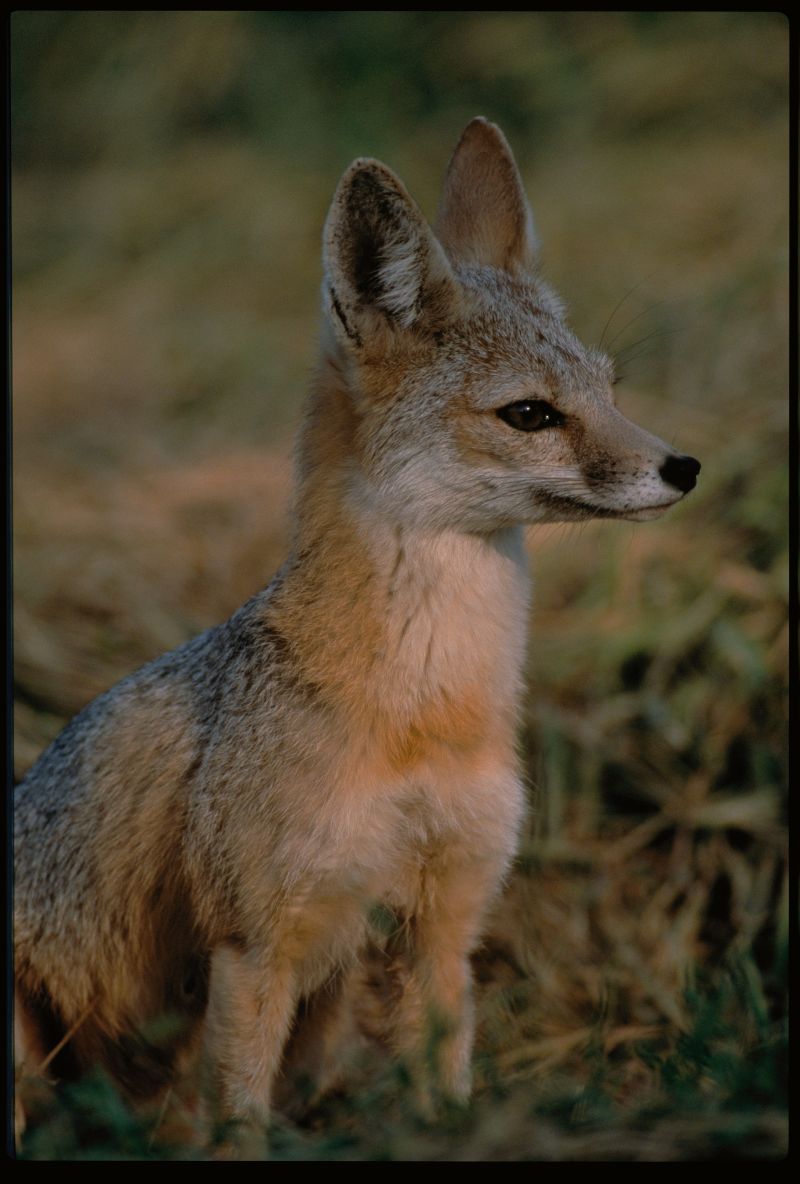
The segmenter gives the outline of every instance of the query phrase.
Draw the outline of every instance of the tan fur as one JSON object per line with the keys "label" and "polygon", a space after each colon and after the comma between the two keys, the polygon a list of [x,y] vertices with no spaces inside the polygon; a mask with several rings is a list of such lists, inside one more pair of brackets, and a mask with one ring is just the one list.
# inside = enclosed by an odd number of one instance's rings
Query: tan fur
{"label": "tan fur", "polygon": [[[510,149],[497,127],[478,119],[468,126],[451,161],[434,234],[399,180],[378,161],[356,160],[341,180],[326,223],[323,344],[298,448],[294,535],[289,559],[270,585],[223,624],[140,670],[89,706],[48,749],[17,791],[16,948],[20,1031],[40,1053],[77,1023],[67,1051],[77,1065],[100,1060],[135,1094],[159,1089],[197,1045],[201,1028],[224,1114],[263,1121],[283,1063],[284,1084],[294,1065],[320,1067],[348,994],[343,986],[370,937],[370,915],[377,905],[396,921],[385,943],[393,977],[390,1027],[424,1094],[434,1085],[456,1099],[468,1096],[474,1021],[469,957],[514,855],[525,802],[514,748],[528,610],[528,577],[520,524],[591,517],[653,518],[692,486],[697,465],[623,418],[613,405],[609,360],[581,345],[565,326],[557,299],[531,271],[535,248],[530,212]],[[505,413],[529,399],[564,418],[556,427],[517,430]],[[439,1031],[434,1082],[427,1074],[430,1025]]]}

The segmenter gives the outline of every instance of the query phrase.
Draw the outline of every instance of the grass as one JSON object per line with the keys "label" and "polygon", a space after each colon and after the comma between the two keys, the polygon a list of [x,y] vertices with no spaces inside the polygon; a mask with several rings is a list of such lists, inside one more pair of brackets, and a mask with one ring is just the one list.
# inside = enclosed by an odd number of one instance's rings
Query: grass
{"label": "grass", "polygon": [[[13,15],[15,763],[19,777],[77,709],[134,667],[228,615],[271,576],[286,551],[291,439],[315,350],[320,226],[337,177],[353,155],[374,154],[396,168],[430,214],[446,158],[464,121],[480,111],[502,124],[517,151],[543,240],[543,271],[569,302],[575,331],[618,355],[622,410],[704,463],[697,491],[662,521],[645,526],[605,523],[530,532],[536,589],[521,747],[531,789],[531,817],[513,876],[475,959],[480,1017],[476,1099],[467,1112],[431,1126],[414,1113],[401,1071],[369,1043],[355,1048],[345,1084],[302,1127],[279,1122],[268,1154],[282,1160],[660,1160],[781,1157],[786,1151],[786,994],[789,911],[786,865],[788,577],[786,24],[779,14],[29,13]],[[211,1154],[174,1098],[161,1113],[135,1113],[99,1078],[68,1087],[38,1087],[21,1155],[31,1159],[199,1159]]]}
{"label": "grass", "polygon": [[[359,1090],[329,1097],[301,1127],[277,1119],[270,1132],[271,1160],[463,1160],[664,1160],[728,1158],[777,1158],[785,1149],[786,1032],[768,1019],[753,963],[744,957],[729,959],[715,981],[685,989],[683,1002],[690,1021],[682,1032],[663,1025],[614,1024],[611,1005],[587,1027],[563,1036],[517,1042],[503,1052],[483,1050],[477,1061],[479,1091],[468,1112],[452,1111],[433,1125],[414,1111],[403,1067],[360,1063],[354,1068]],[[38,1102],[47,1118],[34,1125],[24,1151],[28,1159],[223,1159],[229,1152],[230,1132],[218,1132],[216,1143],[190,1141],[193,1120],[173,1101],[145,1118],[125,1105],[105,1078],[91,1075],[75,1085],[44,1091]],[[502,988],[506,1034],[525,1005],[525,992]]]}

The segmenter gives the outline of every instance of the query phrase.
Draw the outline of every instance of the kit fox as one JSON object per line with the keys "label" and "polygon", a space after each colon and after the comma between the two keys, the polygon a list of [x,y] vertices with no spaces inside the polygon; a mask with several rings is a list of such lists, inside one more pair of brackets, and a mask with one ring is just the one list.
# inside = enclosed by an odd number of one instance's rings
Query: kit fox
{"label": "kit fox", "polygon": [[[347,970],[365,947],[376,907],[393,918],[391,1040],[425,1088],[426,1073],[446,1097],[468,1096],[474,1025],[470,957],[514,854],[526,800],[514,743],[526,642],[528,579],[522,524],[602,518],[653,520],[693,488],[700,465],[630,422],[614,407],[612,362],[569,332],[557,296],[536,276],[534,228],[517,166],[501,130],[480,117],[468,124],[452,156],[433,230],[393,171],[373,159],[356,159],[339,182],[325,226],[322,347],[297,451],[297,486],[290,556],[273,580],[227,621],[135,672],[85,708],[44,753],[16,791],[16,1018],[22,1066],[34,1068],[68,1035],[52,1066],[59,1076],[99,1061],[134,1095],[146,1095],[169,1082],[181,1057],[203,1037],[225,1115],[264,1122],[299,1017],[316,1026],[305,1047],[320,1047]],[[439,1034],[433,1071],[427,1053],[432,1023]]]}

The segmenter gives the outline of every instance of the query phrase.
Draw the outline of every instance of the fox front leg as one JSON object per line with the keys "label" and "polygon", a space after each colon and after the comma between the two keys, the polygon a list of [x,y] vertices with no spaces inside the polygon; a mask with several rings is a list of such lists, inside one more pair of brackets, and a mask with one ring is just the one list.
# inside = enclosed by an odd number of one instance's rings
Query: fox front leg
{"label": "fox front leg", "polygon": [[399,979],[400,992],[393,1021],[395,1049],[407,1062],[415,1080],[418,1099],[424,1111],[431,1113],[436,1098],[466,1104],[472,1089],[471,1065],[475,1026],[475,1012],[470,954],[479,940],[484,913],[500,878],[496,865],[465,863],[439,875],[427,874],[419,908],[407,927],[401,946],[394,946],[394,971]]}
{"label": "fox front leg", "polygon": [[221,1117],[253,1131],[264,1131],[269,1121],[273,1085],[289,1035],[297,1000],[297,973],[292,963],[261,947],[242,948],[226,943],[213,955],[209,1006],[207,1051],[212,1066]]}

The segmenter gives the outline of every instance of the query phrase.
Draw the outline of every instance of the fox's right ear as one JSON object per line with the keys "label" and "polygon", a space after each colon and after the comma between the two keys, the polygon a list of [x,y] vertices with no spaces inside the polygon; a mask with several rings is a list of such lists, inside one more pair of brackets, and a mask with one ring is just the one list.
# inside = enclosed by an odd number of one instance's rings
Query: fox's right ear
{"label": "fox's right ear", "polygon": [[430,333],[443,325],[452,315],[458,300],[459,289],[446,255],[413,199],[392,171],[376,160],[358,159],[347,169],[335,193],[324,231],[324,275],[323,298],[327,314],[339,341],[348,349],[359,349],[372,343],[375,333],[412,331]]}
{"label": "fox's right ear", "polygon": [[537,245],[532,215],[515,159],[502,131],[494,124],[478,116],[467,125],[452,156],[448,169],[435,225],[436,232],[450,259],[457,263],[496,267],[513,273],[530,271],[534,265]]}

